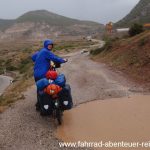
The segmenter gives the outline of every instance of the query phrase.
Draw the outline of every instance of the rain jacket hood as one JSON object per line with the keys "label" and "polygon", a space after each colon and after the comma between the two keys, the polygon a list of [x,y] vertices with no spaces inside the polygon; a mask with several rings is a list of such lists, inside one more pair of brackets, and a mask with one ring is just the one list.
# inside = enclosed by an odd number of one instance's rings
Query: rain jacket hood
{"label": "rain jacket hood", "polygon": [[52,40],[45,40],[44,43],[44,48],[48,49],[48,45],[53,45],[54,44]]}

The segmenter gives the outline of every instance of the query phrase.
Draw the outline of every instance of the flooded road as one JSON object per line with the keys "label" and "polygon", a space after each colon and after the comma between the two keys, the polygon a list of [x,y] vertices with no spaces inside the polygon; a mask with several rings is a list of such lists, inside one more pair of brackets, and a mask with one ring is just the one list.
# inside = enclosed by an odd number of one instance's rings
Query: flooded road
{"label": "flooded road", "polygon": [[[128,97],[122,98],[116,98],[108,100],[102,101],[95,101],[79,105],[79,106],[75,108],[70,111],[64,113],[64,120],[63,125],[58,128],[56,132],[56,136],[60,139],[66,142],[85,141],[91,142],[108,141],[116,141],[141,142],[145,142],[150,140],[150,96],[133,96],[129,98]],[[145,148],[135,148],[140,150]],[[119,148],[121,150],[124,148]]]}

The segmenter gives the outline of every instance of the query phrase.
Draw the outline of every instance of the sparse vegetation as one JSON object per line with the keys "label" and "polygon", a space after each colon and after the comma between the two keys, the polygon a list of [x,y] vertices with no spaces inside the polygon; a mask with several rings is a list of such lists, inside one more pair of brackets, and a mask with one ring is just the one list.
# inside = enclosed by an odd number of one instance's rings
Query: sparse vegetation
{"label": "sparse vegetation", "polygon": [[129,31],[129,35],[132,36],[134,36],[143,32],[144,31],[143,26],[143,25],[135,23],[131,26],[131,27]]}
{"label": "sparse vegetation", "polygon": [[139,34],[135,36],[117,40],[116,41],[111,43],[111,46],[108,46],[108,50],[104,47],[100,49],[98,49],[92,52],[92,54],[95,54],[92,57],[92,59],[101,60],[99,61],[103,62],[107,63],[116,68],[123,71],[124,72],[132,78],[138,82],[141,82],[145,84],[143,85],[149,85],[150,87],[150,54],[149,56],[150,50],[150,31],[146,31],[144,32]]}

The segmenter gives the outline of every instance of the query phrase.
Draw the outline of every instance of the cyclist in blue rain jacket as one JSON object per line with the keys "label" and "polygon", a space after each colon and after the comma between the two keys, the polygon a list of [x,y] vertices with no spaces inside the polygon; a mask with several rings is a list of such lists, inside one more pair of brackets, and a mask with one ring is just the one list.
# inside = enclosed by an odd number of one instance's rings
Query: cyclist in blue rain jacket
{"label": "cyclist in blue rain jacket", "polygon": [[53,41],[51,40],[45,40],[44,43],[44,48],[43,48],[39,51],[35,53],[32,55],[32,59],[35,64],[34,65],[34,77],[36,82],[38,80],[44,78],[47,72],[50,68],[50,61],[52,61],[62,64],[60,63],[64,63],[68,60],[59,57],[52,53],[53,45]]}
{"label": "cyclist in blue rain jacket", "polygon": [[[50,68],[50,61],[53,61],[57,63],[61,63],[59,64],[67,62],[67,59],[64,59],[59,57],[52,53],[53,45],[53,41],[51,40],[45,40],[44,43],[44,48],[43,48],[32,55],[32,59],[34,63],[34,77],[35,81],[37,81],[43,78],[45,78],[45,76],[47,72]],[[38,108],[38,103],[37,101],[36,107]]]}

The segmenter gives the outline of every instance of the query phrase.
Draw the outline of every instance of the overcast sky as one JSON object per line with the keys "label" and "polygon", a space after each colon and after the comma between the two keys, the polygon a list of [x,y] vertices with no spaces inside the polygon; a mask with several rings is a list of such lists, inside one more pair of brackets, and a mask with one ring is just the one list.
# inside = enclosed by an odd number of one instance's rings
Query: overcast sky
{"label": "overcast sky", "polygon": [[96,21],[101,23],[105,23],[109,21],[111,21],[115,22],[119,20],[132,10],[131,9],[140,1],[138,0],[0,0],[0,18],[7,19],[12,19],[16,18],[26,12],[31,11],[29,10],[45,9],[55,13],[59,14],[73,18],[75,18],[83,20],[89,20]]}

